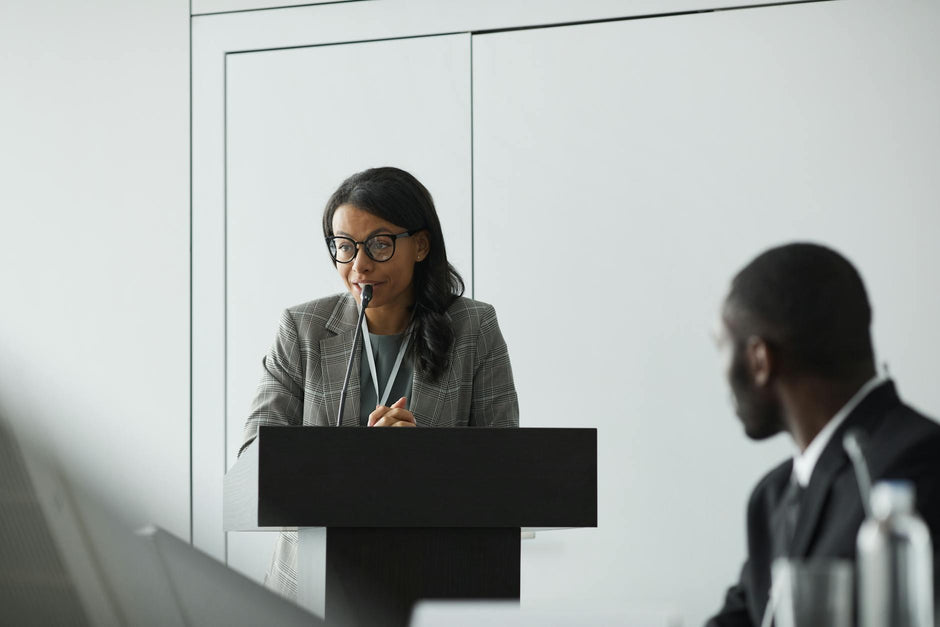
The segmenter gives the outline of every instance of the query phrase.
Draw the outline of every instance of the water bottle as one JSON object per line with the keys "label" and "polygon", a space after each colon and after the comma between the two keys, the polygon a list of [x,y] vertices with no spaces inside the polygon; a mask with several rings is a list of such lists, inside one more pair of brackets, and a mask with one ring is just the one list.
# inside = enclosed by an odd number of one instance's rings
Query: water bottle
{"label": "water bottle", "polygon": [[915,510],[915,493],[913,484],[906,481],[883,481],[876,483],[871,492],[871,514],[861,527],[857,538],[858,560],[858,603],[860,627],[933,627],[932,551],[929,530]]}

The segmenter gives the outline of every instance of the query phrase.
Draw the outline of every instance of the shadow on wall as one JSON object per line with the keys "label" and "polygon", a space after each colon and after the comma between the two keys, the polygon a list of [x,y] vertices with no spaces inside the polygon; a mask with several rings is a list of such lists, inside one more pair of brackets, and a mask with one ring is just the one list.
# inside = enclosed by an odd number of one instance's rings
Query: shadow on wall
{"label": "shadow on wall", "polygon": [[318,625],[324,622],[166,532],[152,526],[135,534],[116,522],[116,518],[65,480],[56,463],[35,444],[20,445],[8,423],[0,417],[0,544],[0,624],[24,626],[89,625],[191,626],[196,625]]}
{"label": "shadow on wall", "polygon": [[[159,393],[151,389],[131,386],[102,374],[110,364],[107,357],[97,354],[90,354],[77,343],[56,349],[37,339],[32,328],[15,334],[4,327],[0,336],[0,416],[5,422],[7,433],[13,435],[29,459],[39,455],[68,478],[71,488],[105,509],[115,522],[127,529],[133,529],[154,520],[184,537],[189,527],[188,488],[188,426],[188,411],[168,411],[163,399],[141,402],[141,398],[152,398]],[[158,379],[151,370],[143,370],[138,377],[149,384]],[[61,353],[61,358],[42,358],[54,351]]]}

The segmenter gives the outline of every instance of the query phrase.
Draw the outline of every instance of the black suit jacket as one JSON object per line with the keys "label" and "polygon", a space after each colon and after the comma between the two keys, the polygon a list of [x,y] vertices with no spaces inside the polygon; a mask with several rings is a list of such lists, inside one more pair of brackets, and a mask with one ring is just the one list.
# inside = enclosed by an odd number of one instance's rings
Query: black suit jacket
{"label": "black suit jacket", "polygon": [[[872,390],[837,429],[820,457],[804,494],[790,553],[792,557],[854,558],[856,553],[856,536],[865,515],[851,463],[842,446],[843,435],[849,428],[859,428],[866,434],[868,442],[865,450],[873,482],[882,479],[908,479],[915,483],[918,510],[930,529],[934,548],[934,572],[938,573],[937,547],[940,542],[940,426],[901,402],[892,382],[887,382]],[[771,470],[757,485],[750,496],[747,513],[748,557],[742,569],[739,582],[728,591],[723,608],[707,622],[706,627],[758,627],[768,599],[771,580],[770,569],[774,557],[771,531],[779,505],[792,473],[792,459]],[[940,582],[940,577],[935,577],[935,590]]]}

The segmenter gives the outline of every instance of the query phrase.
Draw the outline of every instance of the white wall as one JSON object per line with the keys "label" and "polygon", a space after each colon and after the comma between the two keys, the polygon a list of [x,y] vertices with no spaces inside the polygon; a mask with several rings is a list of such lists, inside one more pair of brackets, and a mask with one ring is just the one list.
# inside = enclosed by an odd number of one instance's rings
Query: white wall
{"label": "white wall", "polygon": [[[95,492],[131,525],[151,520],[186,539],[189,535],[189,268],[188,5],[184,0],[131,3],[102,0],[84,2],[3,0],[0,10],[0,414],[52,450],[75,479]],[[860,93],[885,110],[875,129],[879,159],[898,167],[873,169],[865,177],[866,184],[889,172],[881,195],[858,197],[869,210],[897,216],[909,239],[882,250],[873,231],[870,252],[858,253],[874,297],[879,353],[890,360],[904,395],[929,412],[940,407],[931,376],[930,350],[936,347],[938,299],[933,244],[940,233],[934,196],[922,184],[936,178],[938,127],[910,122],[936,111],[938,4],[919,0],[903,2],[904,10],[872,14],[857,36],[845,37],[846,44],[865,51],[879,45],[886,54],[859,56]],[[743,501],[754,470],[770,464],[783,448],[779,443],[755,447],[742,439],[729,412],[712,444],[728,473],[738,472],[730,498],[740,505],[721,512],[726,545],[743,552]],[[698,557],[689,567],[705,574],[687,617],[699,617],[730,575],[738,559]],[[851,103],[838,118],[847,158],[860,158],[851,138],[864,136],[873,121],[860,118]],[[545,535],[525,548],[538,561],[555,564],[573,549],[566,537]],[[846,172],[835,190],[819,195],[821,211],[832,198],[853,201],[852,186],[861,181]],[[634,573],[662,583],[654,603],[672,603],[671,573],[639,570]],[[512,351],[524,350],[526,339],[513,328],[509,307],[499,302]],[[600,560],[563,578],[603,578],[608,564]],[[724,394],[718,372],[693,372],[714,382],[713,398]],[[816,76],[820,94],[828,94],[839,77]],[[744,260],[738,247],[727,255],[729,276]],[[484,284],[479,296],[498,301],[504,297]],[[522,399],[523,412],[539,407],[531,395]],[[609,562],[631,561],[612,547]],[[905,297],[887,302],[881,295],[889,290]],[[604,516],[622,503],[601,502]],[[349,3],[359,10],[383,3]]]}
{"label": "white wall", "polygon": [[[708,337],[733,272],[768,245],[799,238],[829,242],[854,259],[868,282],[876,312],[875,336],[880,358],[889,360],[904,397],[933,415],[940,411],[940,396],[930,382],[940,304],[933,286],[940,257],[931,243],[940,235],[936,165],[940,161],[938,5],[917,0],[830,2],[472,35],[475,296],[496,305],[514,364],[524,426],[597,426],[599,431],[599,528],[544,534],[523,545],[523,603],[557,600],[609,608],[676,609],[693,626],[717,609],[744,556],[744,508],[748,493],[761,474],[793,450],[784,436],[759,445],[746,440],[728,402],[717,353]],[[483,6],[461,21],[383,1],[198,18],[194,61],[210,80],[199,83],[195,140],[212,176],[196,175],[193,185],[210,190],[193,209],[221,232],[223,154],[232,174],[238,148],[234,133],[223,146],[221,128],[222,52],[459,32],[498,20],[500,8]],[[604,239],[593,257],[571,255],[571,235],[584,233]],[[530,5],[514,15],[521,26],[550,22]],[[222,450],[221,420],[209,417],[213,432],[206,448]],[[561,242],[559,255],[544,254],[536,239]],[[229,122],[240,97],[228,82]],[[208,247],[196,236],[194,272]],[[238,351],[230,350],[227,375],[232,385]],[[268,115],[255,112],[259,133],[268,132]],[[336,126],[355,125],[357,116],[338,114]],[[305,79],[315,85],[329,74],[311,70]],[[222,317],[205,316],[207,332]],[[288,153],[291,139],[270,154]],[[471,4],[456,2],[450,16]],[[585,366],[600,358],[596,372]]]}
{"label": "white wall", "polygon": [[936,417],[940,411],[940,391],[934,383],[940,305],[935,289],[940,267],[937,165],[940,161],[940,44],[936,37],[940,14],[937,3],[853,0],[479,35],[473,38],[474,198],[476,296],[496,305],[513,360],[524,426],[598,427],[598,529],[541,535],[523,548],[522,602],[569,598],[602,607],[678,609],[689,625],[699,624],[718,608],[725,588],[737,577],[744,555],[746,497],[760,477],[794,450],[786,435],[758,444],[747,440],[731,408],[718,354],[710,336],[732,275],[765,247],[796,240],[826,241],[853,260],[867,282],[875,313],[874,334],[879,357],[889,363],[903,398]]}
{"label": "white wall", "polygon": [[140,2],[44,0],[4,0],[0,5],[0,366],[0,413],[24,435],[52,451],[75,482],[97,494],[109,509],[131,526],[151,521],[184,538],[189,538],[189,7],[186,0]]}

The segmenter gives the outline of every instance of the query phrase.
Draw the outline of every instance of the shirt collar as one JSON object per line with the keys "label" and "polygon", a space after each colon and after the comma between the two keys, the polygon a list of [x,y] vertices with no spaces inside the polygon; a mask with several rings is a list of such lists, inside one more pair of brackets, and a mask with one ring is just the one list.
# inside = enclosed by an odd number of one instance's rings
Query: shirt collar
{"label": "shirt collar", "polygon": [[861,387],[852,397],[832,418],[814,438],[802,453],[797,452],[794,456],[793,463],[793,477],[802,488],[807,487],[815,467],[822,453],[835,432],[848,416],[871,391],[886,381],[886,377],[875,375]]}

